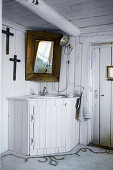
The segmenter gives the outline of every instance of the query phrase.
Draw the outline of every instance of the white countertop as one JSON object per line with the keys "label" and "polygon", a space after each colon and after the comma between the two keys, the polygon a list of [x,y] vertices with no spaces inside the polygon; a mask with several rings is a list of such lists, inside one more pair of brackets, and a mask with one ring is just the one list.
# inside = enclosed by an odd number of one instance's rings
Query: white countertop
{"label": "white countertop", "polygon": [[45,96],[47,95],[44,96],[40,95],[29,95],[21,96],[7,97],[8,100],[38,100],[36,99],[44,100],[49,99],[49,100],[64,99],[78,98],[79,96],[74,95],[76,96],[71,95],[67,96],[63,95],[58,95],[48,94],[50,95]]}

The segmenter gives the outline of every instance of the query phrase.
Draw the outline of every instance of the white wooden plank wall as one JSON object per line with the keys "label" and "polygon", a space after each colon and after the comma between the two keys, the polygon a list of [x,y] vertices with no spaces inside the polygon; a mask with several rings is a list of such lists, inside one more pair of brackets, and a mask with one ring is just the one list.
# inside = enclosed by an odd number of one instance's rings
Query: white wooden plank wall
{"label": "white wooden plank wall", "polygon": [[[2,35],[3,48],[2,53],[2,83],[3,89],[2,87],[3,97],[3,106],[2,123],[2,152],[7,150],[8,146],[8,102],[6,98],[9,96],[18,96],[25,95],[33,93],[38,93],[38,83],[32,82],[25,82],[25,30],[21,31],[20,32],[19,27],[15,29],[15,25],[13,29],[12,26],[13,28],[13,24],[10,28],[10,31],[15,35],[14,37],[10,37],[10,41],[9,46],[10,44],[10,50],[9,55],[6,55],[6,36],[4,35]],[[21,61],[20,63],[17,63],[17,79],[14,83],[13,78],[13,62],[10,62],[9,60],[10,56],[12,59],[16,53],[18,57]],[[3,25],[3,29],[6,29],[6,27],[7,26]],[[8,25],[9,27],[9,22]]]}
{"label": "white wooden plank wall", "polygon": [[94,72],[93,70],[93,75],[92,75],[94,79],[93,82],[93,143],[95,143],[99,144],[99,125],[98,127],[99,123],[99,83],[96,82],[99,82],[99,73],[98,75],[99,71],[99,48],[96,48],[92,50],[92,56],[98,56],[96,57],[92,57],[93,68]]}
{"label": "white wooden plank wall", "polygon": [[[2,28],[2,0],[0,2],[0,155],[1,153],[1,120],[2,106],[2,82],[1,84],[2,76],[2,30],[1,32]],[[0,160],[0,170],[1,168],[1,158]]]}
{"label": "white wooden plank wall", "polygon": [[[106,66],[110,66],[111,64],[111,47],[108,47],[108,45],[103,45],[104,47],[101,46],[101,43],[100,46],[97,47],[92,49],[92,53],[93,73],[93,113],[93,143],[97,144],[101,144],[101,145],[113,147],[113,82],[111,81],[107,81],[106,78],[106,74],[107,74],[106,70]],[[100,101],[100,105],[99,107],[99,103]],[[100,65],[100,70],[99,68]],[[100,73],[100,77],[99,75]],[[100,86],[99,84],[100,82]],[[103,95],[105,96],[102,96]]]}
{"label": "white wooden plank wall", "polygon": [[[7,25],[5,20],[5,25],[3,25],[3,29],[6,29],[6,25],[12,26],[11,27],[10,31],[14,33],[15,35],[14,37],[10,37],[10,54],[6,56],[6,36],[2,34],[3,44],[3,68],[2,72],[3,76],[3,116],[3,127],[2,125],[3,133],[2,131],[3,136],[2,137],[3,141],[3,145],[2,149],[3,151],[7,150],[8,142],[8,112],[8,102],[5,97],[12,96],[22,95],[37,94],[44,89],[43,88],[43,87],[47,87],[47,91],[50,93],[61,93],[63,94],[68,93],[72,93],[74,92],[74,88],[75,86],[75,91],[79,91],[80,93],[81,78],[83,77],[82,74],[84,75],[84,81],[86,82],[86,86],[88,87],[87,82],[88,78],[86,77],[88,72],[86,67],[87,63],[87,56],[89,56],[89,52],[88,50],[89,46],[87,46],[87,49],[84,45],[84,53],[87,54],[83,57],[83,61],[82,63],[81,52],[82,48],[80,47],[82,46],[79,42],[79,38],[76,39],[71,37],[70,39],[70,43],[73,47],[73,49],[72,53],[68,56],[64,53],[64,47],[62,50],[61,71],[60,77],[60,81],[59,83],[39,82],[31,82],[25,81],[25,31],[17,25],[14,24],[14,28],[13,29],[13,24],[8,21]],[[14,54],[17,54],[18,58],[21,59],[21,63],[17,63],[17,79],[14,83],[13,78],[13,63],[9,61],[9,58],[14,56]],[[88,132],[88,125],[86,121],[84,124],[85,127],[86,137],[87,139]],[[84,138],[82,139],[86,141],[88,141],[89,140]],[[67,60],[69,60],[69,65],[68,67]],[[82,67],[84,67],[83,72],[82,71]],[[66,83],[66,79],[68,80]],[[83,128],[81,128],[82,132]],[[83,142],[81,143],[85,143],[87,142]]]}
{"label": "white wooden plank wall", "polygon": [[[111,82],[111,104],[112,102],[111,109],[111,122],[113,122],[113,82]],[[111,145],[113,148],[113,123],[111,123]],[[113,53],[113,47],[112,49],[112,55]],[[113,65],[113,59],[111,64]]]}
{"label": "white wooden plank wall", "polygon": [[[113,148],[113,124],[111,124],[111,145]],[[112,85],[112,101],[111,102],[113,103],[113,82],[111,83]],[[113,104],[112,104],[111,109],[111,113],[113,113]],[[113,114],[111,116],[111,122],[113,122]]]}
{"label": "white wooden plank wall", "polygon": [[[111,82],[109,81],[105,81],[106,75],[107,74],[106,71],[106,66],[111,65],[111,48],[109,47],[104,47],[106,48],[101,48],[100,50],[100,144],[106,146],[111,146],[111,134],[110,130],[111,122],[110,124],[111,120],[110,122],[111,116],[111,103],[112,105],[111,100]],[[104,95],[104,97],[102,96],[101,95]]]}
{"label": "white wooden plank wall", "polygon": [[[89,103],[89,110],[91,115],[92,115],[92,111],[90,105],[91,105],[90,96],[90,74],[91,68],[90,70],[91,65],[90,52],[90,45],[91,44],[87,43],[80,44],[79,39],[78,37],[76,40],[76,48],[75,65],[75,91],[77,92],[81,92],[82,88],[80,87],[84,86],[84,92],[86,95],[88,99]],[[80,135],[79,133],[80,139],[80,143],[83,144],[89,144],[87,143],[91,142],[91,124],[90,119],[89,121],[81,122],[80,123]]]}
{"label": "white wooden plank wall", "polygon": [[[8,142],[9,146],[9,150],[12,150],[18,153],[22,153],[27,155],[29,154],[28,151],[29,135],[28,130],[29,130],[28,127],[28,120],[29,122],[28,115],[28,106],[27,101],[18,101],[10,100],[9,103],[9,116],[8,114],[9,119],[9,123],[8,127],[9,133],[9,140]],[[28,140],[25,139],[27,139],[28,137]]]}
{"label": "white wooden plank wall", "polygon": [[[82,47],[82,61],[81,66],[82,68],[81,73],[82,71],[81,75],[82,73],[81,81],[81,85],[84,86],[84,91],[85,95],[87,95],[88,98],[87,90],[88,92],[88,67],[85,66],[88,65],[89,57],[88,59],[90,52],[88,55],[87,50],[89,50],[89,46],[87,44],[83,44]],[[82,122],[80,122],[80,143],[85,144],[89,143],[88,142],[88,122],[86,121]]]}

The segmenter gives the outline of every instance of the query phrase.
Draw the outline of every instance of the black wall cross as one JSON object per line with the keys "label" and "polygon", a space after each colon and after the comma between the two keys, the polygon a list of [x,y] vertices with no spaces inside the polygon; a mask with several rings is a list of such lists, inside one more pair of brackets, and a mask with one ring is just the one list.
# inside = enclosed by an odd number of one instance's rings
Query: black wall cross
{"label": "black wall cross", "polygon": [[14,58],[10,58],[9,60],[14,62],[13,71],[13,79],[15,82],[16,78],[16,68],[17,62],[21,62],[21,60],[17,59],[17,55],[14,55]]}
{"label": "black wall cross", "polygon": [[10,28],[5,29],[7,30],[2,30],[2,33],[5,34],[6,34],[6,53],[8,56],[9,52],[9,36],[14,36],[14,34],[10,32]]}

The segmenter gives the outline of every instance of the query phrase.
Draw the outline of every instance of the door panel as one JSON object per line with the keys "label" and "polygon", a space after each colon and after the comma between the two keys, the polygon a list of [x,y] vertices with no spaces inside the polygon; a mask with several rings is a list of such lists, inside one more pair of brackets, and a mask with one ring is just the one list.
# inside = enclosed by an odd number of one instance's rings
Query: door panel
{"label": "door panel", "polygon": [[107,73],[106,66],[111,65],[111,47],[106,46],[100,48],[98,47],[93,49],[92,55],[93,65],[93,143],[100,144],[106,146],[111,146],[112,141],[111,140],[111,134],[112,136],[111,127],[111,123],[113,124],[111,121],[111,114],[113,114],[111,110],[111,103],[112,105],[111,96],[111,81],[107,81],[106,79],[107,77]]}
{"label": "door panel", "polygon": [[110,65],[111,65],[111,47],[104,47],[106,48],[101,48],[100,51],[100,143],[101,145],[110,146],[110,122],[111,106],[111,82],[106,80],[107,76],[107,74],[106,67]]}
{"label": "door panel", "polygon": [[92,56],[93,66],[93,143],[99,144],[99,48],[95,48],[94,50],[93,48],[93,54],[92,52],[93,58]]}

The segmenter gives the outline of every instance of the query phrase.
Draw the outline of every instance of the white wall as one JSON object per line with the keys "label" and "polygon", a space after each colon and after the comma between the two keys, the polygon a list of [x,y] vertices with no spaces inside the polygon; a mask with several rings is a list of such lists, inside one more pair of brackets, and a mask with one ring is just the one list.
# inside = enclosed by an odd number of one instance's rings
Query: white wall
{"label": "white wall", "polygon": [[[1,86],[2,84],[1,83],[2,71],[1,67],[2,69],[2,56],[1,58],[2,54],[2,0],[0,2],[0,155],[1,153],[1,116],[2,108],[1,110],[2,104],[2,96],[1,92],[2,94],[2,90]],[[0,170],[1,168],[1,162],[0,164]]]}
{"label": "white wall", "polygon": [[[39,83],[33,82],[26,82],[25,79],[25,31],[26,31],[25,29],[14,24],[10,22],[4,20],[3,23],[3,29],[6,29],[8,25],[8,28],[9,26],[11,32],[14,33],[15,36],[14,37],[10,37],[10,46],[9,55],[6,55],[6,35],[2,35],[2,42],[3,46],[2,57],[2,93],[3,91],[2,98],[3,102],[2,117],[2,152],[6,151],[8,148],[8,104],[7,97],[12,96],[18,96],[31,94],[32,90],[34,93],[38,93],[38,91]],[[12,58],[13,58],[15,54],[16,54],[21,61],[20,63],[17,63],[17,77],[16,81],[13,81],[13,62],[9,61],[10,56]]]}
{"label": "white wall", "polygon": [[[43,88],[45,86],[46,86],[49,93],[73,93],[75,85],[76,85],[77,85],[77,89],[75,90],[78,90],[78,85],[80,86],[80,77],[78,77],[82,74],[81,71],[79,76],[78,71],[81,67],[81,65],[78,60],[81,60],[80,51],[78,56],[77,52],[81,49],[76,46],[76,39],[74,38],[70,38],[70,43],[73,47],[73,50],[69,56],[68,57],[65,53],[64,55],[64,48],[62,51],[61,69],[60,82],[58,83],[39,82],[35,82],[25,81],[25,33],[25,29],[15,24],[8,21],[4,20],[3,25],[3,30],[4,28],[5,30],[8,25],[10,27],[10,31],[15,35],[14,37],[10,37],[10,50],[9,55],[6,55],[6,35],[2,35],[3,48],[3,52],[2,59],[3,59],[2,63],[3,67],[2,70],[3,80],[2,78],[3,85],[2,83],[3,89],[2,88],[3,94],[3,99],[2,130],[2,152],[6,151],[8,148],[8,104],[7,97],[12,96],[28,95],[32,93],[38,94]],[[18,57],[21,61],[20,63],[17,63],[17,80],[13,82],[13,63],[9,61],[10,56],[12,58],[16,53]],[[71,61],[68,67],[67,60]],[[85,74],[85,69],[84,67],[83,73]],[[85,129],[86,133],[87,131],[87,126]],[[66,83],[66,78],[68,80]],[[67,88],[66,90],[66,85],[67,83]],[[86,142],[88,140],[86,139],[85,139]],[[76,84],[75,83],[76,80]],[[87,138],[87,134],[86,137]]]}
{"label": "white wall", "polygon": [[[91,58],[90,51],[90,44],[89,42],[80,44],[80,39],[78,38],[70,38],[70,43],[73,47],[73,49],[70,55],[68,56],[64,53],[64,49],[62,49],[62,53],[61,68],[60,80],[58,83],[40,82],[35,82],[25,81],[25,32],[26,30],[24,28],[17,25],[8,21],[4,20],[3,23],[3,30],[4,28],[5,30],[8,25],[10,27],[10,31],[14,33],[15,35],[14,37],[10,37],[10,51],[9,55],[6,55],[6,36],[2,34],[3,48],[3,56],[2,54],[3,59],[2,63],[3,67],[2,69],[3,81],[3,104],[2,125],[2,152],[6,151],[8,148],[8,102],[6,98],[10,96],[27,95],[31,94],[32,93],[38,94],[42,90],[44,86],[46,86],[49,93],[61,93],[63,94],[68,93],[72,93],[75,91],[79,91],[80,93],[80,86],[84,86],[86,92],[88,92],[87,97],[89,101],[91,97],[91,95],[89,90],[90,88],[90,60],[91,62],[90,56]],[[84,144],[88,144],[91,140],[91,121],[87,121],[85,122],[81,122],[80,125],[80,143]],[[17,79],[14,83],[13,78],[13,63],[9,61],[9,58],[14,56],[14,54],[17,54],[18,58],[21,59],[21,63],[17,63]],[[91,113],[91,102],[89,102],[89,107]],[[69,65],[67,64],[68,59],[69,61]]]}
{"label": "white wall", "polygon": [[[75,66],[75,91],[80,89],[80,87],[84,86],[84,93],[88,101],[88,106],[87,106],[92,117],[92,107],[91,98],[92,92],[90,91],[91,85],[90,75],[91,69],[91,52],[90,54],[91,47],[89,41],[88,43],[80,42],[80,38],[77,38],[76,41],[76,49]],[[91,120],[87,120],[89,121],[80,122],[80,143],[82,144],[86,144],[90,143],[92,139],[91,138]]]}

